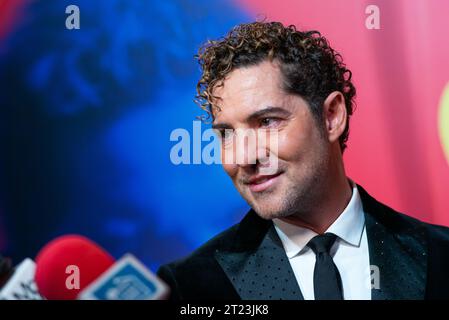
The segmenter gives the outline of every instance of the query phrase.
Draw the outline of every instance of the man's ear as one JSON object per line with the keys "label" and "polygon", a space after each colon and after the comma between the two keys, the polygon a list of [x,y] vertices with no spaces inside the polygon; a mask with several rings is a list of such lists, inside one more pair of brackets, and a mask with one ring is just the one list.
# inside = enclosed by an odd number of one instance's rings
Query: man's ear
{"label": "man's ear", "polygon": [[344,97],[342,93],[338,91],[334,91],[327,97],[323,104],[323,108],[325,123],[325,127],[328,138],[331,143],[337,141],[344,131],[346,127],[347,119],[347,114]]}

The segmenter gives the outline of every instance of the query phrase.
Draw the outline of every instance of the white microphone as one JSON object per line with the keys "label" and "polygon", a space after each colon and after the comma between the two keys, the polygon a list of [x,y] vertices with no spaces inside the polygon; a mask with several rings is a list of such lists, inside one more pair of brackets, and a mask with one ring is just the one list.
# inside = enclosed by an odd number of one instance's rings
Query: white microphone
{"label": "white microphone", "polygon": [[43,300],[43,299],[38,292],[37,287],[34,280],[35,270],[36,266],[33,260],[27,258],[14,268],[14,271],[3,287],[0,292],[0,300]]}

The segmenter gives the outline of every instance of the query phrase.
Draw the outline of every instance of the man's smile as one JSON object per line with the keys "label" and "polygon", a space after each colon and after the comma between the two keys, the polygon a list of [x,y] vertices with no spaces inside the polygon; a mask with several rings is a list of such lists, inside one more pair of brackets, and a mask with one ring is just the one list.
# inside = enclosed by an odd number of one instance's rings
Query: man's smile
{"label": "man's smile", "polygon": [[249,189],[253,192],[260,192],[264,191],[270,187],[274,184],[279,180],[279,176],[284,172],[278,172],[278,173],[271,175],[257,175],[250,177],[246,182],[245,180],[244,184],[249,186]]}

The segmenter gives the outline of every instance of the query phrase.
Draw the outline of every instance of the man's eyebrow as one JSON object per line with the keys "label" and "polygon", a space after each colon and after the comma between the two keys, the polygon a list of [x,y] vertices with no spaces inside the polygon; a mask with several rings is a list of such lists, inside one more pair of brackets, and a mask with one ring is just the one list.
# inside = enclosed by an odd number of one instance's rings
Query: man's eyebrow
{"label": "man's eyebrow", "polygon": [[212,129],[232,129],[232,126],[230,124],[226,123],[213,123],[212,125]]}
{"label": "man's eyebrow", "polygon": [[257,111],[248,116],[247,119],[248,122],[270,114],[277,114],[285,116],[287,116],[291,115],[291,112],[285,109],[280,107],[269,106],[265,108]]}
{"label": "man's eyebrow", "polygon": [[[285,116],[287,116],[291,115],[291,112],[285,109],[280,107],[269,106],[265,108],[257,111],[249,115],[245,121],[250,122],[264,116],[269,115],[277,114]],[[212,126],[213,129],[231,129],[233,128],[231,124],[225,123],[213,123]]]}

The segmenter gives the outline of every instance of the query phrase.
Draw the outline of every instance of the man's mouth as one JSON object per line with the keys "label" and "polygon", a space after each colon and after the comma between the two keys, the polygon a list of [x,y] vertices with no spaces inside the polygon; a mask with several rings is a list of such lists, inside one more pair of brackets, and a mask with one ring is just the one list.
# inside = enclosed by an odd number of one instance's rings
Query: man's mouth
{"label": "man's mouth", "polygon": [[245,182],[245,184],[249,186],[249,189],[253,192],[261,192],[267,189],[273,185],[279,178],[279,177],[282,173],[283,172],[279,172],[273,175],[259,175],[252,177]]}

